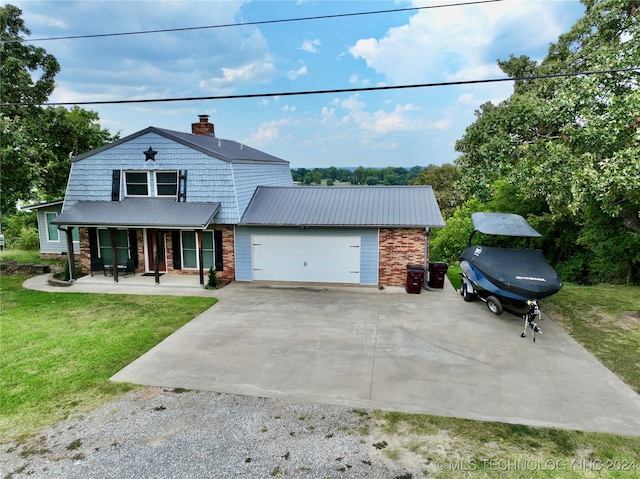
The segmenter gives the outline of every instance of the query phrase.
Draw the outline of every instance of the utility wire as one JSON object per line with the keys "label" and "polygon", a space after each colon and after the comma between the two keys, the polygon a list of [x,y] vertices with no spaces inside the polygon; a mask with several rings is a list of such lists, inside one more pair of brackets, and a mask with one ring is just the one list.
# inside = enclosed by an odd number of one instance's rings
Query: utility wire
{"label": "utility wire", "polygon": [[497,78],[491,79],[428,83],[407,85],[336,89],[289,92],[244,94],[215,96],[163,98],[130,100],[117,100],[70,102],[55,102],[34,104],[24,103],[0,103],[0,106],[61,106],[94,105],[130,104],[153,103],[160,103],[194,101],[238,99],[295,96],[363,92],[420,88],[493,83],[512,81],[532,81],[553,78],[573,77],[625,72],[640,71],[640,66],[630,68],[589,71],[518,77]]}
{"label": "utility wire", "polygon": [[79,35],[56,37],[47,37],[39,38],[2,41],[3,43],[28,41],[29,42],[37,42],[59,40],[68,40],[111,37],[136,35],[175,32],[234,27],[262,25],[293,22],[304,21],[329,19],[358,16],[383,14],[451,7],[465,6],[479,4],[501,2],[506,0],[475,0],[466,2],[418,7],[413,7],[372,11],[305,17],[257,21],[249,22],[178,28],[112,33]]}

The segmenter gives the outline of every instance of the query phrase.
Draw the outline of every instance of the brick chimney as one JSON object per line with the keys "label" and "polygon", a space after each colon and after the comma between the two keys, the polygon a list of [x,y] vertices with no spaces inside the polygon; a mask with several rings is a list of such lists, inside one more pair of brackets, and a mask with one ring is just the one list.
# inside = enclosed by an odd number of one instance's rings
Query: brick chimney
{"label": "brick chimney", "polygon": [[196,123],[192,123],[192,134],[197,135],[206,135],[215,136],[214,124],[213,124],[208,121],[210,115],[198,115],[200,121]]}

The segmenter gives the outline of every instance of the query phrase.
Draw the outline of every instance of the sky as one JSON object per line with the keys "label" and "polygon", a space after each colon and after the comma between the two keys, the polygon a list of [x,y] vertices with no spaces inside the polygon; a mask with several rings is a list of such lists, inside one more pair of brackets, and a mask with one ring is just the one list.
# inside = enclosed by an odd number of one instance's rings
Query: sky
{"label": "sky", "polygon": [[[151,126],[189,133],[199,114],[209,115],[217,137],[238,141],[289,161],[292,168],[337,167],[405,167],[450,164],[458,157],[454,144],[475,120],[475,111],[485,102],[499,103],[513,93],[512,82],[283,96],[275,93],[352,89],[505,78],[496,61],[524,55],[541,62],[551,45],[584,15],[584,6],[577,0],[506,0],[467,5],[468,0],[404,1],[255,0],[251,1],[12,1],[6,2],[21,8],[26,26],[32,33],[25,40],[55,56],[61,66],[50,102],[82,102],[207,97],[264,94],[264,97],[80,106],[98,113],[101,126],[124,137]],[[332,18],[263,23],[263,22],[426,6],[438,8]],[[76,39],[58,39],[62,37],[211,26],[217,28]],[[35,41],[53,36],[55,40]]]}

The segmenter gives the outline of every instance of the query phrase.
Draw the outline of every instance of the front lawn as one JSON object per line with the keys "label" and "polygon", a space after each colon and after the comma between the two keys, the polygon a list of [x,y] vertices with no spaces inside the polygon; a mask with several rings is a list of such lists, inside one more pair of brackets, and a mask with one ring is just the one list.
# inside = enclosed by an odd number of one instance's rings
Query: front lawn
{"label": "front lawn", "polygon": [[64,293],[50,293],[28,290],[21,286],[26,276],[2,276],[0,278],[0,338],[2,351],[0,369],[0,389],[2,393],[2,412],[0,416],[0,441],[5,441],[33,434],[46,425],[52,424],[76,412],[87,410],[134,386],[108,382],[111,376],[216,302],[214,298]]}

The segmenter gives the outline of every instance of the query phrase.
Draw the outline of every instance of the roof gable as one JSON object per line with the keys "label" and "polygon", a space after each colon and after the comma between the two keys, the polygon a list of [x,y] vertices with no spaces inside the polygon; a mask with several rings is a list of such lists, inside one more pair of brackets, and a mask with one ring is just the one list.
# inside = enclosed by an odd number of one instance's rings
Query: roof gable
{"label": "roof gable", "polygon": [[431,186],[316,187],[269,187],[259,186],[256,191],[240,222],[241,225],[299,226],[330,226],[445,227],[444,222]]}

